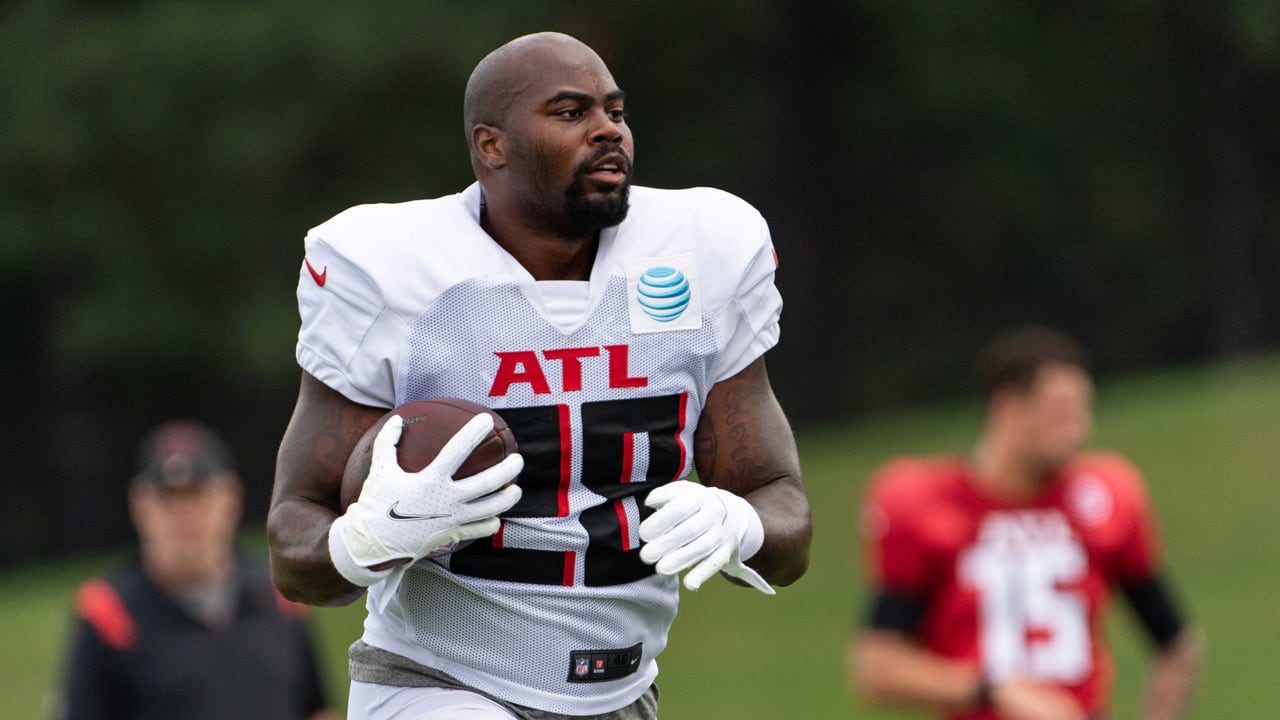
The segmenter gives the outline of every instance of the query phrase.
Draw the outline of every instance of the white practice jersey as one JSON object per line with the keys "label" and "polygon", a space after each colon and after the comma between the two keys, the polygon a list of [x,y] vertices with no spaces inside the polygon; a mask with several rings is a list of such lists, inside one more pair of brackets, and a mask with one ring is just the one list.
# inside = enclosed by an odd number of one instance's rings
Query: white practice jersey
{"label": "white practice jersey", "polygon": [[573,715],[606,712],[629,704],[651,685],[678,603],[677,579],[659,576],[638,558],[640,521],[652,511],[642,505],[648,491],[691,473],[694,430],[712,384],[736,374],[778,342],[781,299],[773,283],[776,261],[765,221],[750,205],[714,189],[662,190],[634,186],[627,220],[603,232],[581,309],[565,308],[566,293],[541,284],[479,227],[480,187],[473,184],[467,191],[438,199],[351,208],[309,232],[298,292],[302,323],[296,355],[303,369],[359,404],[390,407],[426,397],[461,397],[495,408],[511,426],[526,465],[518,479],[524,496],[502,519],[501,531],[440,559],[417,563],[390,592],[384,582],[370,588],[364,640],[517,704]]}

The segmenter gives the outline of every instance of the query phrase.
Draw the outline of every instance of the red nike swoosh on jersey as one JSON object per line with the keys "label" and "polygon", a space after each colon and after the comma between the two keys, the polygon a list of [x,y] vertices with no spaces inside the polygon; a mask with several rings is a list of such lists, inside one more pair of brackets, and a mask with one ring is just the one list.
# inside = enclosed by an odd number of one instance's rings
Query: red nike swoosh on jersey
{"label": "red nike swoosh on jersey", "polygon": [[311,264],[308,259],[304,258],[304,264],[315,282],[318,286],[323,287],[325,284],[327,277],[327,264],[322,271],[317,272]]}

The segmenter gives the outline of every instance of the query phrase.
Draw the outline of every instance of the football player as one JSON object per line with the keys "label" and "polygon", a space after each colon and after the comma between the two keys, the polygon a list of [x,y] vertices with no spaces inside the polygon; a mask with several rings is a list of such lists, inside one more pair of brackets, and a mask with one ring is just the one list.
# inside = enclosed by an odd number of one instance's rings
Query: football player
{"label": "football player", "polygon": [[1073,339],[1055,330],[1027,327],[998,338],[981,356],[977,373],[987,401],[984,431],[971,457],[898,458],[879,470],[868,490],[861,520],[874,599],[866,625],[849,646],[849,684],[872,701],[932,707],[950,719],[1077,720],[1105,717],[1112,667],[1102,636],[1104,607],[1113,588],[1126,596],[1158,650],[1151,671],[1143,718],[1182,718],[1195,681],[1201,642],[1175,601],[1160,560],[1156,525],[1140,473],[1119,454],[1083,450],[1092,426],[1092,385],[1083,348]]}
{"label": "football player", "polygon": [[[309,231],[297,289],[302,323],[296,351],[304,375],[294,415],[283,438],[268,526],[276,581],[288,597],[319,605],[346,604],[368,590],[364,636],[352,646],[350,718],[655,718],[657,661],[676,613],[680,580],[693,591],[717,573],[766,593],[797,580],[807,567],[811,519],[794,440],[768,380],[763,354],[778,341],[781,300],[773,282],[776,260],[766,222],[748,203],[717,189],[661,190],[632,185],[634,147],[622,92],[598,54],[571,36],[544,32],[516,39],[485,56],[468,79],[462,114],[477,182],[458,194],[435,199],[351,208]],[[407,475],[393,460],[401,423],[389,421],[375,440],[373,465],[358,500],[342,513],[337,500],[344,464],[358,437],[388,409],[413,399],[461,397],[495,408],[514,431],[520,452],[467,479],[451,475],[493,421],[483,414],[464,427],[424,471]],[[437,552],[451,543],[478,538],[455,553]]]}

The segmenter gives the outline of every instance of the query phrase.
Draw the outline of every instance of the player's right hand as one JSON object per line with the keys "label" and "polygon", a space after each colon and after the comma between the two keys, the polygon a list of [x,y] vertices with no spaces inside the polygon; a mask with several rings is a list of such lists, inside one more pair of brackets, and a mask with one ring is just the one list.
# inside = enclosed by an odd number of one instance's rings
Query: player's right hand
{"label": "player's right hand", "polygon": [[476,415],[449,440],[430,464],[419,472],[406,472],[398,464],[395,446],[401,435],[404,420],[397,415],[389,419],[374,439],[369,474],[357,499],[333,522],[329,535],[330,556],[338,572],[355,585],[367,587],[389,576],[391,567],[375,571],[373,567],[394,561],[417,561],[446,546],[495,534],[501,525],[497,516],[512,507],[521,497],[520,487],[513,482],[524,466],[521,454],[512,452],[503,461],[472,476],[455,480],[452,475],[493,429],[493,417],[484,413]]}

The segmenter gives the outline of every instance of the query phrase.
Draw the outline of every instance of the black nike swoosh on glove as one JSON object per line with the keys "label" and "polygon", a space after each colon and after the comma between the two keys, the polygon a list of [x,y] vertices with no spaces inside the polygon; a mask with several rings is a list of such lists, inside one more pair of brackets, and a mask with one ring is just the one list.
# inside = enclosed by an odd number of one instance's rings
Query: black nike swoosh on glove
{"label": "black nike swoosh on glove", "polygon": [[398,501],[389,508],[387,515],[390,519],[400,521],[412,521],[438,519],[450,517],[450,514],[402,514],[397,511]]}

